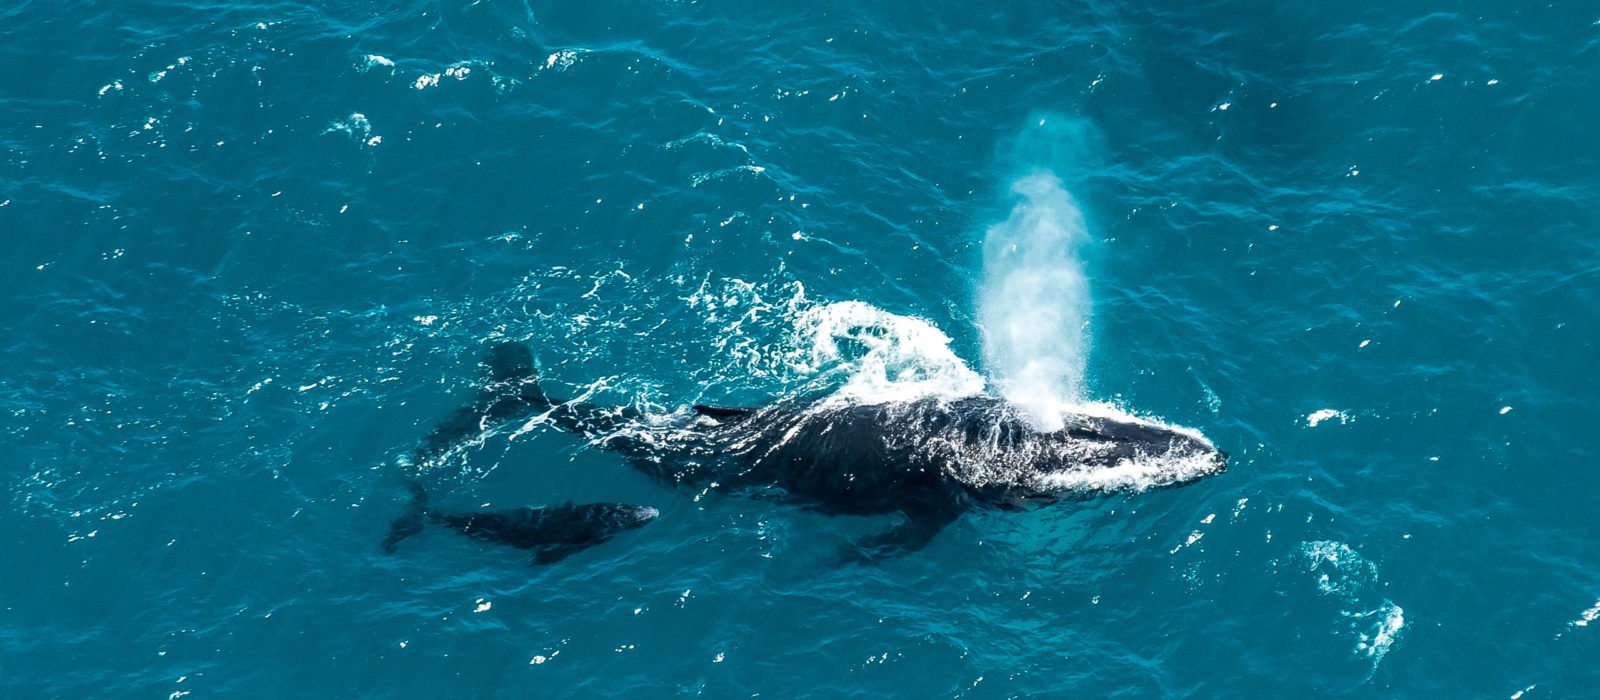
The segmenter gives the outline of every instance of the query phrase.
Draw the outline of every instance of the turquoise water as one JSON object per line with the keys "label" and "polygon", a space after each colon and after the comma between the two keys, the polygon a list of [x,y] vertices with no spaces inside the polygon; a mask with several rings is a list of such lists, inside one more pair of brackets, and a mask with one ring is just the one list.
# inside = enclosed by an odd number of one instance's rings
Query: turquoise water
{"label": "turquoise water", "polygon": [[[1587,697],[1600,685],[1600,478],[1593,439],[1600,335],[1600,10],[1583,3],[1026,3],[434,2],[370,3],[12,0],[0,5],[1,414],[0,695],[7,697],[360,695],[387,697],[792,696],[1168,696]],[[390,557],[378,548],[413,473],[400,456],[471,393],[485,341],[529,341],[551,390],[666,412],[695,402],[750,404],[802,393],[1003,390],[1028,359],[1048,360],[1045,398],[1096,401],[1199,430],[1233,456],[1229,472],[1182,488],[1125,491],[1027,512],[972,512],[919,552],[875,566],[839,566],[830,555],[883,520],[822,515],[779,503],[663,489],[605,450],[537,424],[499,430],[422,475],[438,498],[463,507],[616,500],[659,508],[656,523],[549,567],[528,567],[525,553],[430,529]],[[999,295],[1015,266],[985,264],[986,239],[1045,231],[1040,284]],[[1042,224],[1016,224],[1014,184],[1042,171],[1060,181]],[[995,329],[1015,321],[1028,343],[1000,342]]]}

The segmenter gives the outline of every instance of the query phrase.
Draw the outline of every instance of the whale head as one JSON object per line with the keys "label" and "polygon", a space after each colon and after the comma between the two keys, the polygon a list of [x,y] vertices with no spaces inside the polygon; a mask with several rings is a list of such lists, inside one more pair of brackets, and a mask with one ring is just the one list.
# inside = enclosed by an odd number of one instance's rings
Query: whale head
{"label": "whale head", "polygon": [[1029,502],[1180,486],[1225,472],[1229,456],[1198,431],[1136,416],[1104,405],[1081,405],[1062,412],[1054,426],[1040,427],[1027,412],[999,398],[981,397],[940,405],[932,404],[918,416],[941,435],[939,440],[918,443],[944,446],[958,478],[971,486],[1003,492],[1005,499],[1018,499]]}
{"label": "whale head", "polygon": [[1040,437],[1056,448],[1050,452],[1071,457],[1056,468],[1041,464],[1036,476],[1038,483],[1049,488],[1073,491],[1139,491],[1155,488],[1183,486],[1226,471],[1229,456],[1198,431],[1124,414],[1091,414],[1069,415],[1063,428]]}

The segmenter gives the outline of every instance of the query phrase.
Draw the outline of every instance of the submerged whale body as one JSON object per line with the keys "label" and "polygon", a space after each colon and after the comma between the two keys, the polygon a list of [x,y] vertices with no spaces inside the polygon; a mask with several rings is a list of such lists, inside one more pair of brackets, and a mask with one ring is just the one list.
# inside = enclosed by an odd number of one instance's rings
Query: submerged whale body
{"label": "submerged whale body", "polygon": [[982,507],[1010,509],[1109,492],[1182,485],[1225,470],[1228,457],[1197,432],[1110,412],[1066,415],[1060,430],[1038,431],[1011,403],[989,396],[872,404],[785,401],[753,408],[698,405],[670,415],[646,414],[634,408],[548,398],[536,381],[531,352],[522,344],[505,343],[493,346],[484,360],[490,383],[473,404],[452,415],[424,440],[416,456],[420,464],[436,458],[452,445],[508,420],[535,416],[626,456],[630,463],[664,484],[793,501],[807,508],[833,514],[902,516],[902,523],[856,544],[853,554],[870,561],[917,550],[967,510]]}
{"label": "submerged whale body", "polygon": [[[520,508],[498,511],[446,512],[431,508],[425,488],[417,481],[410,482],[411,500],[405,512],[394,520],[381,548],[386,553],[394,553],[400,541],[421,532],[427,522],[444,526],[476,540],[533,550],[533,564],[550,564],[611,539],[625,531],[645,526],[660,514],[654,508],[622,503],[596,503]],[[452,448],[511,419],[527,416],[534,407],[548,405],[535,380],[532,352],[524,345],[504,343],[492,346],[481,362],[484,368],[483,387],[472,402],[447,415],[419,444],[409,460],[420,469],[438,463]]]}
{"label": "submerged whale body", "polygon": [[550,564],[583,550],[608,541],[621,532],[644,526],[656,518],[659,511],[649,507],[611,503],[567,504],[556,506],[517,508],[503,511],[454,513],[437,511],[429,507],[426,492],[414,481],[411,488],[413,498],[408,511],[395,521],[381,547],[387,553],[394,553],[399,542],[421,531],[425,522],[432,522],[456,530],[472,539],[532,550],[534,564]]}

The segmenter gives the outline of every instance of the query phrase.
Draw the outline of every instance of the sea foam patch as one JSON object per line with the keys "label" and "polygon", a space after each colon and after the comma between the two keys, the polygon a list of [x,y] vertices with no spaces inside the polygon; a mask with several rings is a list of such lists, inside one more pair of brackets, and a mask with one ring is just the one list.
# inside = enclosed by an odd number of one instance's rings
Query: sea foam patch
{"label": "sea foam patch", "polygon": [[950,337],[926,320],[893,314],[857,300],[820,305],[803,311],[796,322],[796,330],[805,348],[805,360],[813,371],[831,367],[845,374],[844,382],[827,401],[832,403],[871,404],[911,401],[926,398],[956,399],[979,394],[985,389],[985,380],[952,351]]}
{"label": "sea foam patch", "polygon": [[1313,575],[1317,590],[1323,595],[1333,597],[1340,605],[1340,614],[1344,622],[1339,626],[1338,635],[1352,637],[1354,641],[1352,653],[1370,661],[1373,672],[1400,639],[1405,625],[1404,611],[1399,605],[1379,594],[1380,586],[1378,567],[1347,544],[1330,540],[1303,542],[1300,549],[1300,558],[1306,570]]}

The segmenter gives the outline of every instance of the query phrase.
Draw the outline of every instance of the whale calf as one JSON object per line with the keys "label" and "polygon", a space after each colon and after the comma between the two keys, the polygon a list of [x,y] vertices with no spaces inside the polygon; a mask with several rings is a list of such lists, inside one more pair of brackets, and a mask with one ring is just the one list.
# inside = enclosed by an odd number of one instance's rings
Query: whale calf
{"label": "whale calf", "polygon": [[[445,512],[430,508],[428,494],[419,481],[413,480],[410,485],[411,499],[406,511],[394,521],[380,548],[386,553],[394,553],[402,540],[421,532],[428,522],[453,529],[471,538],[533,551],[532,564],[549,564],[609,540],[625,531],[645,526],[660,514],[654,507],[615,503],[567,504],[493,511]],[[451,413],[422,439],[410,458],[412,464],[423,469],[435,463],[452,448],[511,419],[526,416],[530,408],[543,399],[533,378],[533,358],[527,347],[500,343],[490,348],[482,363],[485,370],[481,388],[473,401]]]}
{"label": "whale calf", "polygon": [[427,494],[420,484],[413,482],[411,486],[412,500],[407,512],[395,520],[388,535],[381,545],[386,554],[395,552],[399,542],[421,531],[425,522],[432,522],[454,529],[471,538],[533,551],[532,564],[550,564],[583,550],[608,541],[619,533],[646,525],[658,516],[658,511],[651,507],[612,503],[566,504],[557,506],[527,507],[500,511],[451,513],[436,511],[429,507]]}
{"label": "whale calf", "polygon": [[1182,485],[1226,470],[1228,456],[1197,432],[1109,411],[1064,414],[1059,430],[1037,430],[1017,407],[991,395],[870,404],[789,400],[758,407],[695,406],[669,414],[647,414],[631,406],[611,406],[547,397],[538,381],[530,348],[517,342],[492,345],[484,360],[487,383],[475,401],[443,421],[420,445],[415,458],[425,464],[461,441],[512,420],[541,420],[622,455],[635,467],[668,486],[785,500],[819,512],[846,515],[899,515],[900,523],[853,545],[850,555],[869,562],[919,550],[964,512],[977,508],[1011,510],[1110,492]]}

